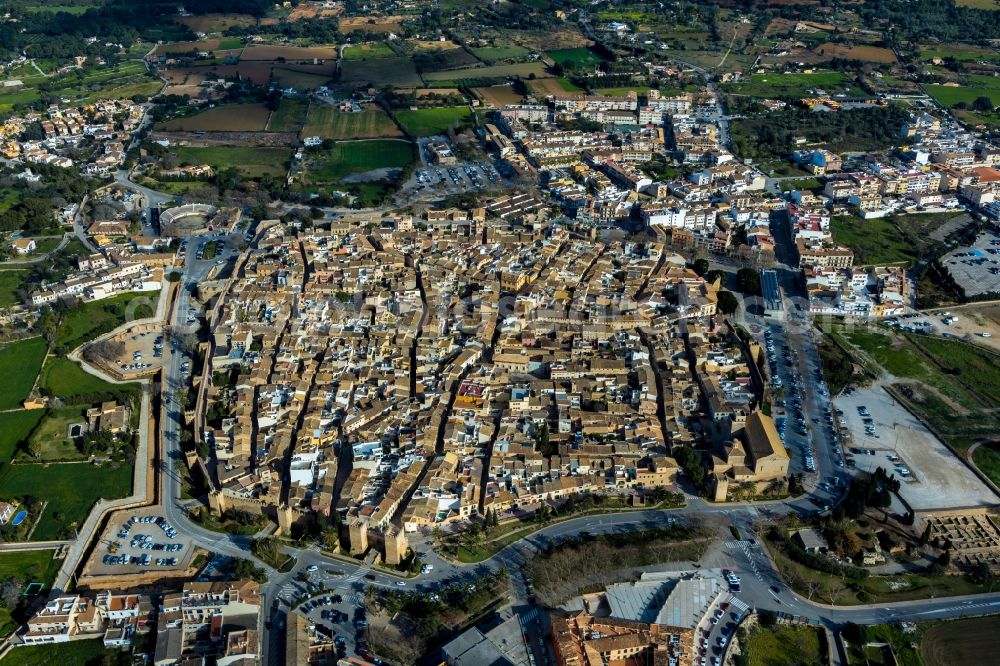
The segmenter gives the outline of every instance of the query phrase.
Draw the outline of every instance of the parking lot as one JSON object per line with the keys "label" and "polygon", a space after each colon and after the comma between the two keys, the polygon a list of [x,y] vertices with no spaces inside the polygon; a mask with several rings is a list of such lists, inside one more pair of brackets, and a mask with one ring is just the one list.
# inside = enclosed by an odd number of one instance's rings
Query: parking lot
{"label": "parking lot", "polygon": [[161,332],[152,330],[131,330],[125,332],[116,338],[124,344],[120,355],[112,361],[116,369],[123,374],[151,372],[161,367],[163,348],[163,336]]}
{"label": "parking lot", "polygon": [[915,510],[948,509],[964,507],[987,506],[995,503],[992,493],[949,449],[898,403],[878,383],[871,387],[840,396],[835,401],[837,408],[843,411],[843,422],[852,434],[851,447],[863,450],[861,454],[849,453],[849,459],[857,469],[872,472],[880,465],[902,481],[900,494]]}
{"label": "parking lot", "polygon": [[965,291],[966,295],[970,297],[980,294],[1000,291],[1000,234],[989,231],[978,236],[972,245],[954,250],[942,257],[941,262],[949,271],[954,279]]}
{"label": "parking lot", "polygon": [[168,571],[185,569],[189,566],[193,549],[189,541],[178,533],[162,515],[151,510],[138,512],[117,512],[109,524],[88,566],[87,575],[125,575],[159,570]]}

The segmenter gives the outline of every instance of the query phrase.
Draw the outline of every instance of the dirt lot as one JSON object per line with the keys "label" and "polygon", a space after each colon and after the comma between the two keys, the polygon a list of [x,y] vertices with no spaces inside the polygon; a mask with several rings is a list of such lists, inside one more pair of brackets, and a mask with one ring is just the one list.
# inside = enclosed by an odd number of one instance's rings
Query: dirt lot
{"label": "dirt lot", "polygon": [[857,46],[849,46],[831,43],[827,43],[820,46],[816,49],[817,53],[828,57],[843,58],[868,62],[885,63],[891,63],[896,61],[895,56],[891,50],[883,48],[863,45]]}
{"label": "dirt lot", "polygon": [[207,33],[224,31],[233,26],[244,27],[252,25],[256,22],[254,16],[242,14],[208,14],[199,16],[177,17],[175,21],[187,26],[196,32],[203,32]]}
{"label": "dirt lot", "polygon": [[[926,321],[933,324],[938,334],[948,333],[978,345],[1000,351],[1000,304],[986,304],[962,307],[942,308],[931,311],[927,311],[928,315],[913,321]],[[959,320],[948,326],[942,324],[943,312],[951,312],[953,316],[958,316]],[[980,336],[984,332],[989,334],[989,338]]]}
{"label": "dirt lot", "polygon": [[164,76],[169,82],[162,93],[165,95],[174,94],[195,97],[202,91],[200,84],[207,78],[201,74],[193,74],[185,70],[166,70],[162,72]]}
{"label": "dirt lot", "polygon": [[[871,387],[854,392],[850,397],[840,396],[835,399],[835,405],[845,413],[841,419],[853,435],[853,446],[876,450],[876,455],[854,455],[858,469],[872,471],[879,466],[891,468],[892,464],[885,456],[895,453],[909,469],[913,479],[902,483],[900,494],[917,511],[923,510],[991,506],[1000,501],[950,450],[876,383]],[[867,436],[858,407],[864,405],[874,418],[876,438]]]}
{"label": "dirt lot", "polygon": [[303,2],[292,9],[287,19],[292,22],[307,19],[333,17],[337,16],[343,12],[343,6],[339,4],[330,8],[324,8],[321,4]]}
{"label": "dirt lot", "polygon": [[306,61],[311,62],[315,59],[324,60],[335,60],[337,56],[337,50],[336,46],[320,47],[302,47],[278,45],[252,45],[243,50],[241,61],[273,61],[279,58],[284,58],[286,62]]}
{"label": "dirt lot", "polygon": [[356,17],[345,17],[340,19],[339,24],[339,28],[341,32],[347,33],[357,30],[364,30],[370,32],[400,32],[401,26],[401,22],[408,17],[399,14],[398,16],[375,17],[368,17],[364,16]]}
{"label": "dirt lot", "polygon": [[517,104],[521,102],[523,98],[513,90],[510,85],[494,86],[474,88],[471,91],[480,98],[485,106],[495,108],[499,108],[507,104]]}
{"label": "dirt lot", "polygon": [[[139,574],[154,571],[170,571],[183,570],[189,566],[194,549],[190,541],[180,534],[171,539],[165,532],[166,523],[162,526],[153,522],[143,523],[138,521],[141,516],[160,517],[156,507],[152,507],[133,511],[122,511],[115,513],[85,569],[85,575],[122,575]],[[140,548],[137,539],[136,546],[131,546],[133,539],[138,535],[147,535],[154,548]],[[105,556],[119,557],[124,555],[129,558],[127,564],[112,564],[104,562]],[[157,558],[177,558],[176,565],[156,564]],[[174,551],[167,551],[161,547],[169,544],[181,544],[181,549]],[[147,554],[151,562],[147,565],[135,562],[132,558],[140,558]],[[120,535],[131,517],[136,521],[128,528],[126,537]],[[111,544],[118,544],[115,548]],[[116,552],[110,553],[113,548]]]}

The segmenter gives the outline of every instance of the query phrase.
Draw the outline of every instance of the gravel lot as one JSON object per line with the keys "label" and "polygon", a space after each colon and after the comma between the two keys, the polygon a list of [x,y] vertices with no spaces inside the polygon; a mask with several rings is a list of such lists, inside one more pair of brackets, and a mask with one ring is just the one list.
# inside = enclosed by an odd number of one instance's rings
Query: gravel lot
{"label": "gravel lot", "polygon": [[[852,395],[836,397],[835,405],[844,412],[842,421],[854,436],[852,446],[876,450],[876,455],[853,455],[859,470],[873,471],[879,465],[892,472],[894,463],[888,459],[887,455],[897,455],[910,471],[913,478],[902,483],[901,495],[916,510],[946,509],[995,505],[1000,501],[948,448],[888,394],[878,383],[869,388],[856,391]],[[874,421],[877,438],[868,436],[861,416],[858,411],[858,406],[866,406]]]}

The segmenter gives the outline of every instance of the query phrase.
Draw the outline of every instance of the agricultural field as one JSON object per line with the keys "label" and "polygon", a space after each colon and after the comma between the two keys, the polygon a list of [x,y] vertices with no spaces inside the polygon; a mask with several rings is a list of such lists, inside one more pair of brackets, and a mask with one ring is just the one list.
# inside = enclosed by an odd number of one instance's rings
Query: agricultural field
{"label": "agricultural field", "polygon": [[330,83],[332,79],[333,74],[316,73],[305,71],[300,71],[283,67],[275,67],[272,71],[272,81],[279,87],[283,89],[290,88],[300,92],[305,92],[319,88]]}
{"label": "agricultural field", "polygon": [[479,59],[490,64],[498,61],[520,59],[527,57],[532,53],[529,49],[518,45],[507,45],[509,46],[471,48],[472,53]]}
{"label": "agricultural field", "polygon": [[402,133],[385,111],[379,107],[372,105],[359,112],[342,112],[333,106],[321,103],[310,104],[306,123],[301,135],[308,137],[317,136],[326,139],[342,140],[364,138],[380,138],[402,136]]}
{"label": "agricultural field", "polygon": [[865,62],[871,62],[883,64],[896,62],[895,54],[890,49],[865,45],[852,46],[839,44],[827,43],[815,48],[817,53],[830,58],[843,58]]}
{"label": "agricultural field", "polygon": [[434,41],[430,42],[418,42],[414,43],[415,51],[412,56],[419,72],[425,72],[456,69],[478,65],[479,61],[471,54],[453,42],[443,42]]}
{"label": "agricultural field", "polygon": [[272,112],[266,128],[267,131],[276,132],[297,132],[302,128],[306,115],[307,107],[304,102],[283,97],[280,102],[278,109]]}
{"label": "agricultural field", "polygon": [[428,109],[397,111],[396,116],[400,123],[411,136],[432,136],[446,133],[449,128],[463,128],[474,124],[474,117],[467,107],[445,107]]}
{"label": "agricultural field", "polygon": [[996,637],[1000,629],[1000,616],[989,616],[940,623],[933,626],[924,633],[920,645],[920,652],[926,666],[949,666],[955,664],[967,664],[983,663],[991,658],[986,655],[996,655]]}
{"label": "agricultural field", "polygon": [[519,104],[524,99],[521,95],[515,92],[511,86],[507,84],[503,85],[473,88],[471,92],[481,99],[484,105],[491,108],[500,108],[508,104]]}
{"label": "agricultural field", "polygon": [[1000,52],[994,49],[969,44],[957,43],[950,44],[946,43],[921,46],[918,54],[921,60],[929,61],[938,58],[943,60],[950,58],[960,62],[965,62],[982,60],[987,61],[995,61],[1000,60]]}
{"label": "agricultural field", "polygon": [[127,98],[136,95],[153,95],[163,87],[163,83],[149,76],[144,65],[138,62],[131,61],[103,67],[78,70],[63,76],[51,78],[39,75],[33,69],[28,75],[19,77],[24,85],[9,91],[5,90],[0,93],[0,113],[11,110],[14,105],[35,103],[42,98],[38,86],[44,82],[51,87],[46,93],[60,96],[73,102],[88,103],[100,98]]}
{"label": "agricultural field", "polygon": [[438,83],[445,82],[450,87],[454,87],[457,81],[485,81],[495,79],[503,79],[516,76],[528,79],[532,74],[540,78],[548,75],[542,62],[530,62],[507,65],[495,65],[486,67],[468,68],[447,71],[425,72],[423,76],[425,81]]}
{"label": "agricultural field", "polygon": [[235,168],[246,177],[255,178],[265,175],[283,177],[287,171],[287,165],[292,155],[291,148],[269,147],[245,147],[229,146],[195,147],[180,146],[176,152],[181,163],[198,164],[207,164],[217,169]]}
{"label": "agricultural field", "polygon": [[252,104],[234,104],[215,107],[188,117],[176,118],[159,124],[155,129],[170,131],[204,132],[219,131],[242,131],[251,132],[264,130],[271,112],[263,103],[254,103]]}
{"label": "agricultural field", "polygon": [[368,60],[370,59],[394,57],[397,55],[388,45],[383,42],[370,42],[364,44],[352,45],[343,49],[343,57],[344,61]]}
{"label": "agricultural field", "polygon": [[862,90],[855,88],[845,74],[838,72],[818,72],[813,74],[781,73],[753,74],[749,82],[727,84],[722,87],[729,93],[757,97],[788,97],[799,98],[813,96],[820,90],[829,95],[844,94],[848,96],[864,94]]}
{"label": "agricultural field", "polygon": [[401,30],[401,22],[410,18],[405,15],[398,15],[396,16],[360,16],[344,17],[339,20],[339,30],[343,33],[349,33],[355,30],[361,30],[367,32],[387,33],[392,32],[399,33]]}
{"label": "agricultural field", "polygon": [[320,47],[316,46],[306,47],[283,45],[250,45],[245,48],[240,57],[241,61],[275,61],[282,59],[286,62],[306,62],[311,63],[315,60],[336,60],[338,55],[336,46]]}
{"label": "agricultural field", "polygon": [[156,50],[156,54],[167,54],[182,55],[194,52],[213,52],[223,50],[237,50],[243,48],[243,42],[237,38],[225,38],[221,39],[208,39],[199,41],[179,42],[159,45]]}
{"label": "agricultural field", "polygon": [[47,351],[47,344],[42,337],[35,337],[10,343],[0,349],[0,375],[5,379],[0,384],[0,409],[11,409],[19,407],[28,396],[38,375]]}
{"label": "agricultural field", "polygon": [[203,14],[205,15],[176,17],[175,21],[188,27],[193,31],[206,33],[223,32],[232,27],[244,28],[256,23],[256,18],[248,14]]}
{"label": "agricultural field", "polygon": [[955,3],[958,6],[976,9],[994,11],[1000,10],[1000,3],[996,0],[956,0]]}
{"label": "agricultural field", "polygon": [[591,49],[584,47],[579,48],[563,49],[549,51],[545,54],[558,64],[565,65],[572,62],[572,66],[578,69],[586,69],[593,68],[605,60]]}
{"label": "agricultural field", "polygon": [[408,57],[394,57],[392,58],[380,58],[368,60],[346,61],[342,64],[342,70],[340,82],[345,86],[370,85],[379,88],[389,85],[403,88],[418,87],[422,85],[422,81],[412,60]]}
{"label": "agricultural field", "polygon": [[527,82],[528,87],[532,93],[543,97],[551,95],[558,95],[570,92],[582,92],[582,89],[575,85],[567,77],[560,77],[558,78],[538,78]]}

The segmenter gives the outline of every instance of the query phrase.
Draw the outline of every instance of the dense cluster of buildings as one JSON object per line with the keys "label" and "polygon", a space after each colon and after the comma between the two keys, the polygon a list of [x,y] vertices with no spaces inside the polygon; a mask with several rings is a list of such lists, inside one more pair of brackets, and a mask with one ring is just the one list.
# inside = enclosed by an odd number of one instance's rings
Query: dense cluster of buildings
{"label": "dense cluster of buildings", "polygon": [[261,651],[259,632],[261,610],[259,584],[251,581],[230,581],[226,582],[189,582],[180,591],[154,594],[114,593],[110,591],[74,594],[53,597],[27,621],[22,632],[18,634],[18,645],[38,645],[100,638],[106,648],[126,648],[139,636],[155,633],[155,648],[151,655],[152,663],[165,666],[211,660],[221,664],[258,664]]}

